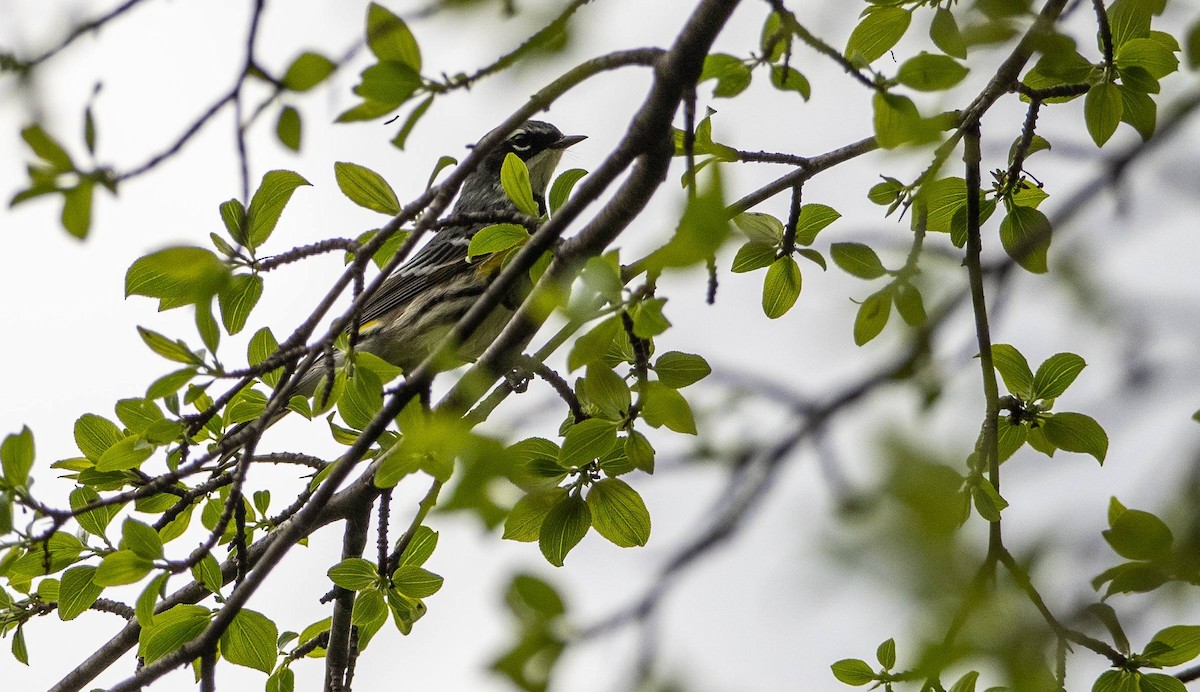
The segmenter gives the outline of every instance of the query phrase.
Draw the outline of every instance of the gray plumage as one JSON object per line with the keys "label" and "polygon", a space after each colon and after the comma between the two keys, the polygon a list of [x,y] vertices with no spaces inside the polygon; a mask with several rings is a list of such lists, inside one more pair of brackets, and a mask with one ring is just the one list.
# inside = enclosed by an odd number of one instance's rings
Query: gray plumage
{"label": "gray plumage", "polygon": [[[445,227],[390,276],[363,308],[360,318],[360,340],[356,346],[408,371],[416,367],[429,354],[484,291],[494,275],[494,266],[481,269],[487,258],[476,258],[468,264],[467,251],[471,238],[487,223],[477,223]],[[585,138],[581,136],[564,136],[553,124],[530,120],[511,133],[502,144],[488,154],[464,181],[450,217],[466,213],[517,212],[500,183],[500,169],[509,152],[517,155],[526,163],[535,200],[544,213],[546,190],[564,149]],[[458,350],[459,361],[473,361],[499,333],[514,311],[519,295],[497,307],[481,327]],[[296,392],[310,397],[327,368],[318,362],[299,382]],[[341,354],[337,354],[335,365],[341,364]]]}

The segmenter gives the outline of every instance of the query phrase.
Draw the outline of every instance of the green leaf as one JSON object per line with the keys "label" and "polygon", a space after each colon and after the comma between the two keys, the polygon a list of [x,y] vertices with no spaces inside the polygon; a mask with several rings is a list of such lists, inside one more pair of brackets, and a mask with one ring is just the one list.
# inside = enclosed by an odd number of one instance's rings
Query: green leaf
{"label": "green leaf", "polygon": [[777,89],[781,91],[794,91],[799,93],[806,102],[811,96],[811,85],[804,75],[790,66],[775,64],[770,67],[770,83]]}
{"label": "green leaf", "polygon": [[152,578],[135,601],[135,620],[142,627],[152,626],[154,618],[154,611],[163,592],[166,583],[170,576],[169,572],[163,572]]}
{"label": "green leaf", "polygon": [[883,642],[877,647],[876,656],[878,661],[884,669],[890,669],[895,665],[896,657],[896,648],[894,639],[890,638]]}
{"label": "green leaf", "polygon": [[3,470],[4,479],[12,487],[20,487],[25,486],[34,461],[35,453],[33,434],[27,426],[23,426],[21,432],[7,435],[0,447],[0,466]]}
{"label": "green leaf", "polygon": [[659,382],[647,382],[641,388],[642,417],[650,425],[656,428],[664,426],[676,432],[695,435],[697,431],[693,414],[686,400],[678,391]]}
{"label": "green leaf", "polygon": [[1093,580],[1093,585],[1097,590],[1105,582],[1109,582],[1106,592],[1105,598],[1118,593],[1146,593],[1156,590],[1165,583],[1169,577],[1161,567],[1150,563],[1140,562],[1127,562],[1107,570]]}
{"label": "green leaf", "polygon": [[[1200,626],[1175,625],[1161,630],[1152,638],[1151,643],[1157,642],[1165,645],[1169,649],[1148,657],[1151,662],[1163,667],[1171,667],[1184,664],[1200,656]],[[1146,650],[1151,650],[1149,644]]]}
{"label": "green leaf", "polygon": [[375,564],[362,558],[348,558],[329,569],[327,575],[338,586],[351,591],[358,591],[376,585],[379,580],[379,575]]}
{"label": "green leaf", "polygon": [[148,329],[139,326],[137,329],[141,337],[148,347],[157,354],[169,360],[188,364],[199,365],[204,362],[187,347],[185,343],[179,340],[172,341],[168,337]]}
{"label": "green leaf", "polygon": [[22,626],[18,626],[15,632],[11,646],[11,650],[14,658],[19,662],[27,666],[29,665],[28,651]]}
{"label": "green leaf", "polygon": [[892,149],[907,143],[916,143],[928,139],[920,114],[912,100],[905,96],[881,92],[877,92],[873,97],[873,124],[877,142],[882,149]]}
{"label": "green leaf", "polygon": [[548,490],[532,492],[521,498],[514,506],[505,520],[503,538],[523,542],[532,542],[538,540],[542,524],[549,512],[565,498],[567,492],[565,488],[555,487]]}
{"label": "green leaf", "polygon": [[431,187],[441,171],[458,163],[457,159],[453,157],[442,155],[437,161],[430,175],[426,185],[426,191]]}
{"label": "green leaf", "polygon": [[336,180],[340,190],[354,203],[364,208],[391,216],[398,215],[402,209],[395,193],[388,183],[377,173],[365,167],[350,162],[337,162],[334,167]]}
{"label": "green leaf", "polygon": [[279,635],[277,625],[264,615],[255,611],[242,608],[234,617],[229,626],[220,636],[220,651],[222,656],[233,664],[252,668],[270,674],[274,667],[277,655],[276,641]]}
{"label": "green leaf", "polygon": [[273,232],[284,208],[297,187],[311,185],[308,181],[298,174],[287,170],[272,170],[263,175],[262,181],[252,197],[247,213],[247,236],[245,244],[253,251],[265,243]]}
{"label": "green leaf", "polygon": [[1129,509],[1122,513],[1110,522],[1111,528],[1102,532],[1105,539],[1117,554],[1131,560],[1150,560],[1163,558],[1169,555],[1173,540],[1173,534],[1167,525],[1155,515],[1145,511]]}
{"label": "green leaf", "polygon": [[702,356],[675,351],[671,351],[660,355],[654,365],[654,369],[658,376],[659,381],[669,387],[677,389],[688,386],[708,376],[711,372],[711,367]]}
{"label": "green leaf", "polygon": [[[120,511],[123,505],[107,505],[76,515],[76,520],[85,531],[97,536],[104,536],[107,526]],[[79,486],[71,492],[69,501],[72,511],[77,512],[81,508],[99,500],[100,496],[95,490],[87,486]]]}
{"label": "green leaf", "polygon": [[382,383],[378,375],[365,368],[356,368],[352,377],[346,379],[346,388],[337,405],[338,411],[347,425],[356,430],[362,430],[366,428],[378,412],[382,409],[383,403]]}
{"label": "green leaf", "polygon": [[658,336],[670,328],[671,323],[663,313],[666,299],[659,298],[641,300],[633,308],[630,314],[633,322],[633,335],[642,339],[649,339]]}
{"label": "green leaf", "polygon": [[504,223],[488,226],[480,230],[471,238],[468,248],[468,258],[472,259],[476,257],[504,251],[527,242],[531,236],[524,226]]}
{"label": "green leaf", "polygon": [[[247,348],[249,365],[256,366],[263,362],[277,351],[278,343],[270,329],[265,327],[257,331],[251,338]],[[263,375],[262,379],[268,386],[275,387],[282,373],[282,367]]]}
{"label": "green leaf", "polygon": [[573,371],[581,367],[598,361],[605,356],[616,338],[617,334],[621,329],[621,319],[615,315],[603,320],[582,336],[577,339],[568,356],[568,371]]}
{"label": "green leaf", "polygon": [[536,577],[525,574],[518,574],[513,578],[504,598],[513,612],[525,619],[531,615],[536,621],[549,621],[564,614],[565,608],[562,599],[551,585]]}
{"label": "green leaf", "polygon": [[231,199],[219,204],[219,213],[224,224],[231,237],[240,244],[245,244],[245,231],[246,211],[240,200]]}
{"label": "green leaf", "polygon": [[293,151],[299,151],[301,147],[302,131],[302,120],[298,110],[291,106],[284,106],[280,111],[277,119],[275,132],[278,139],[284,146]]}
{"label": "green leaf", "polygon": [[1118,48],[1130,40],[1136,38],[1145,38],[1149,36],[1153,11],[1150,4],[1142,0],[1115,0],[1106,9],[1106,13],[1113,45]]}
{"label": "green leaf", "polygon": [[543,520],[539,534],[539,546],[544,557],[552,564],[559,567],[563,566],[566,556],[584,537],[591,526],[591,515],[588,505],[577,493],[561,499],[547,514]]}
{"label": "green leaf", "polygon": [[1145,93],[1141,93],[1124,85],[1118,87],[1122,100],[1122,121],[1130,124],[1137,131],[1144,141],[1149,141],[1156,129],[1157,117],[1157,106],[1154,100]]}
{"label": "green leaf", "polygon": [[110,447],[104,453],[96,463],[96,470],[101,472],[118,471],[136,468],[152,456],[155,450],[154,446],[147,443],[134,434],[123,439]]}
{"label": "green leaf", "polygon": [[[710,166],[708,179],[697,195],[689,198],[680,222],[674,234],[666,244],[654,251],[646,261],[647,271],[654,271],[666,268],[686,268],[704,264],[715,255],[730,234],[730,226],[725,208],[723,186],[719,166]],[[698,138],[701,131],[699,127],[697,133]]]}
{"label": "green leaf", "polygon": [[884,289],[871,295],[860,305],[856,315],[853,333],[856,345],[861,346],[872,340],[881,333],[889,320],[891,308],[891,291]]}
{"label": "green leaf", "polygon": [[760,47],[764,58],[771,63],[779,60],[788,52],[792,42],[790,32],[782,28],[782,21],[780,15],[776,12],[771,12],[764,23],[760,38]]}
{"label": "green leaf", "polygon": [[313,52],[304,52],[295,59],[287,69],[281,81],[285,89],[297,92],[308,91],[323,81],[335,71],[337,65],[323,55]]}
{"label": "green leaf", "polygon": [[637,431],[631,430],[623,442],[623,450],[628,460],[637,468],[648,473],[652,474],[654,470],[655,451],[645,435]]}
{"label": "green leaf", "polygon": [[163,557],[163,544],[157,531],[148,525],[132,518],[127,518],[122,525],[122,536],[121,547],[130,550],[137,555],[148,560],[159,559]]}
{"label": "green leaf", "polygon": [[777,252],[775,246],[755,241],[749,241],[741,246],[736,254],[730,270],[735,273],[744,273],[770,266],[776,259]]}
{"label": "green leaf", "polygon": [[894,178],[884,177],[884,181],[873,185],[868,192],[868,200],[877,205],[888,206],[894,204],[904,189],[904,185]]}
{"label": "green leaf", "polygon": [[378,377],[381,383],[386,383],[398,377],[404,370],[379,357],[371,353],[364,351],[360,351],[355,353],[355,359],[356,367],[368,369]]}
{"label": "green leaf", "polygon": [[86,238],[91,222],[91,213],[94,185],[90,179],[84,179],[77,185],[64,191],[64,205],[61,218],[64,229],[77,238]]}
{"label": "green leaf", "polygon": [[201,606],[180,604],[155,615],[153,626],[143,628],[139,637],[139,655],[143,657],[148,664],[177,649],[200,634],[208,624],[212,614],[207,608]]}
{"label": "green leaf", "polygon": [[1147,70],[1138,66],[1131,66],[1118,71],[1121,82],[1120,86],[1126,87],[1130,91],[1144,95],[1151,94],[1158,94],[1161,90],[1161,84]]}
{"label": "green leaf", "polygon": [[964,178],[949,177],[925,183],[920,189],[914,204],[917,209],[924,207],[926,214],[926,231],[931,232],[940,232],[951,233],[954,229],[954,218],[965,208],[967,194]]}
{"label": "green leaf", "polygon": [[1102,427],[1092,418],[1084,414],[1064,412],[1053,414],[1043,421],[1041,429],[1047,440],[1057,447],[1066,451],[1090,454],[1102,465],[1106,455],[1108,446],[1108,437]]}
{"label": "green leaf", "polygon": [[1105,603],[1096,603],[1086,607],[1085,611],[1100,620],[1108,631],[1118,651],[1124,654],[1129,655],[1131,648],[1128,639],[1120,623],[1115,610],[1109,605]]}
{"label": "green leaf", "polygon": [[844,55],[852,61],[870,63],[881,57],[895,45],[905,33],[911,21],[911,12],[898,7],[870,6],[866,15],[853,30],[845,48]]}
{"label": "green leaf", "polygon": [[103,587],[131,584],[139,581],[149,573],[153,567],[151,560],[136,554],[131,550],[126,549],[116,551],[105,556],[93,576],[94,583]]}
{"label": "green leaf", "polygon": [[938,91],[948,89],[959,83],[968,74],[968,69],[952,58],[944,55],[922,53],[904,62],[898,71],[897,78],[901,84],[920,91]]}
{"label": "green leaf", "polygon": [[625,380],[604,364],[594,364],[587,367],[583,383],[578,392],[581,397],[585,397],[586,401],[598,407],[604,416],[611,420],[620,420],[631,408],[631,392]]}
{"label": "green leaf", "polygon": [[992,349],[993,365],[1001,376],[1009,392],[1028,402],[1038,398],[1031,395],[1034,388],[1034,377],[1026,359],[1015,347],[1007,344],[993,344]]}
{"label": "green leaf", "polygon": [[398,559],[398,565],[404,565],[421,566],[427,561],[436,548],[438,540],[438,533],[426,526],[421,525],[416,530],[407,546]]}
{"label": "green leaf", "polygon": [[859,659],[843,659],[832,664],[831,668],[834,676],[842,683],[853,686],[861,686],[870,683],[876,679],[876,674],[866,662]]}
{"label": "green leaf", "polygon": [[87,458],[94,462],[98,461],[109,448],[124,438],[123,433],[114,423],[100,416],[93,414],[83,414],[76,422],[74,428],[74,436],[76,443],[80,450]]}
{"label": "green leaf", "polygon": [[[24,577],[28,578],[55,573],[64,569],[78,560],[84,546],[75,536],[57,530],[46,542],[37,542],[32,546],[32,550],[14,561],[8,556],[3,563],[7,564],[7,578]],[[49,558],[47,567],[47,551]]]}
{"label": "green leaf", "polygon": [[[1026,152],[1026,159],[1039,151],[1050,150],[1052,147],[1049,141],[1039,135],[1034,135]],[[1014,161],[1018,146],[1021,141],[1019,136],[1010,147],[1008,159],[1010,164]],[[1035,205],[1025,205],[1028,206],[1037,206]]]}
{"label": "green leaf", "polygon": [[1148,673],[1142,675],[1139,681],[1141,692],[1188,692],[1185,684],[1178,678],[1173,676],[1160,673]]}
{"label": "green leaf", "polygon": [[622,302],[623,281],[618,257],[615,252],[602,257],[592,257],[587,260],[580,275],[585,286],[594,291],[608,301],[614,304]]}
{"label": "green leaf", "polygon": [[506,155],[501,167],[500,178],[503,189],[519,211],[535,218],[540,217],[541,213],[534,199],[528,170],[525,163],[519,156],[511,152]]}
{"label": "green leaf", "polygon": [[373,2],[369,5],[367,19],[367,44],[373,54],[381,61],[398,61],[405,64],[415,72],[420,72],[422,64],[420,50],[415,38],[403,20],[382,6]]}
{"label": "green leaf", "polygon": [[807,246],[812,244],[819,232],[841,217],[841,214],[831,207],[824,204],[814,203],[803,205],[797,219],[796,240],[798,244]]}
{"label": "green leaf", "polygon": [[581,467],[605,456],[616,444],[617,422],[593,418],[574,424],[566,433],[559,455],[559,462],[564,468]]}
{"label": "green leaf", "polygon": [[818,265],[823,271],[827,271],[827,264],[823,255],[819,252],[810,248],[800,248],[796,250],[796,254],[809,260]]}
{"label": "green leaf", "polygon": [[69,155],[61,144],[47,133],[38,125],[31,125],[21,129],[21,136],[37,156],[50,165],[54,173],[63,173],[73,171],[75,167]]}
{"label": "green leaf", "polygon": [[281,666],[269,676],[266,686],[266,692],[295,692],[295,674],[289,667]]}
{"label": "green leaf", "polygon": [[749,67],[740,59],[732,55],[717,53],[706,56],[698,82],[702,83],[711,79],[717,80],[713,93],[714,98],[728,98],[736,96],[745,90],[751,83],[752,75]]}
{"label": "green leaf", "polygon": [[650,536],[651,528],[650,515],[640,495],[631,487],[622,480],[615,478],[606,478],[592,485],[587,494],[587,505],[591,513],[592,524],[599,534],[616,545],[622,547],[645,546]]}
{"label": "green leaf", "polygon": [[1006,253],[1028,271],[1039,274],[1048,272],[1047,255],[1052,238],[1052,227],[1047,217],[1039,210],[1030,207],[1012,206],[1000,224],[1000,239]]}
{"label": "green leaf", "polygon": [[236,274],[230,277],[230,281],[218,294],[218,300],[223,325],[228,333],[232,335],[241,331],[245,326],[249,315],[261,297],[263,290],[263,279],[258,274]]}
{"label": "green leaf", "polygon": [[196,304],[194,311],[195,322],[197,330],[205,347],[211,351],[215,352],[219,345],[221,335],[220,330],[213,315],[211,301]]}
{"label": "green leaf", "polygon": [[1042,363],[1033,378],[1031,398],[1035,400],[1040,399],[1055,399],[1062,395],[1086,365],[1084,358],[1072,353],[1060,353],[1052,356]]}
{"label": "green leaf", "polygon": [[58,602],[58,614],[61,620],[66,621],[72,620],[91,606],[103,591],[103,587],[93,583],[93,576],[98,568],[91,566],[76,566],[69,569],[63,574]]}
{"label": "green leaf", "polygon": [[862,243],[835,243],[831,246],[830,251],[832,258],[837,265],[851,275],[868,280],[878,278],[886,275],[887,271],[873,249]]}
{"label": "green leaf", "polygon": [[219,594],[224,583],[224,577],[220,565],[214,556],[210,554],[206,554],[191,570],[193,577],[212,593]]}
{"label": "green leaf", "polygon": [[948,692],[974,692],[979,675],[978,671],[970,671],[957,680]]}
{"label": "green leaf", "polygon": [[392,575],[392,581],[395,589],[401,593],[412,598],[420,599],[431,596],[439,590],[443,583],[443,577],[417,566],[411,565],[400,565]]}
{"label": "green leaf", "polygon": [[1107,670],[1098,677],[1092,688],[1092,692],[1140,692],[1140,673],[1126,670]]}
{"label": "green leaf", "polygon": [[1085,99],[1084,113],[1086,125],[1090,135],[1098,147],[1103,146],[1113,134],[1121,120],[1123,112],[1123,103],[1118,86],[1110,82],[1104,82],[1090,87]]}
{"label": "green leaf", "polygon": [[893,295],[893,302],[898,312],[907,325],[916,327],[922,325],[926,319],[926,314],[921,294],[917,288],[906,282],[896,283]]}
{"label": "green leaf", "polygon": [[126,273],[125,286],[125,296],[139,295],[160,299],[160,310],[207,301],[221,289],[229,278],[229,268],[209,250],[197,247],[181,246],[164,249],[143,257],[134,262]]}
{"label": "green leaf", "polygon": [[983,520],[991,522],[997,522],[1001,520],[1001,512],[1008,506],[1008,502],[1001,496],[989,479],[980,477],[978,484],[971,487],[971,495],[977,510]]}
{"label": "green leaf", "polygon": [[931,39],[937,47],[945,53],[954,57],[967,58],[967,44],[959,28],[953,13],[948,8],[938,7],[931,24],[929,34]]}
{"label": "green leaf", "polygon": [[551,187],[548,197],[549,212],[552,216],[568,199],[576,183],[587,175],[587,171],[582,169],[574,168],[565,171],[557,177]]}
{"label": "green leaf", "polygon": [[398,133],[391,141],[392,145],[399,149],[403,150],[412,131],[431,106],[435,98],[435,94],[431,94],[412,109]]}
{"label": "green leaf", "polygon": [[764,280],[762,296],[762,307],[766,316],[771,319],[776,319],[784,315],[793,307],[799,296],[802,286],[802,276],[796,260],[789,256],[779,258],[772,263],[768,269]]}
{"label": "green leaf", "polygon": [[[403,103],[404,98],[396,102],[386,101],[380,101],[368,98],[361,103],[339,114],[335,120],[336,123],[357,122],[375,119],[394,111]],[[361,86],[354,88],[356,92],[360,90]],[[414,85],[410,90],[416,90]],[[407,71],[411,74],[411,70]]]}
{"label": "green leaf", "polygon": [[1172,50],[1160,42],[1152,38],[1136,38],[1128,41],[1119,47],[1116,52],[1115,61],[1119,68],[1127,68],[1133,66],[1141,67],[1156,79],[1161,79],[1174,72],[1178,69],[1179,61]]}
{"label": "green leaf", "polygon": [[782,241],[785,229],[781,221],[770,214],[754,212],[746,212],[735,216],[732,220],[737,228],[751,241],[770,246],[778,245]]}

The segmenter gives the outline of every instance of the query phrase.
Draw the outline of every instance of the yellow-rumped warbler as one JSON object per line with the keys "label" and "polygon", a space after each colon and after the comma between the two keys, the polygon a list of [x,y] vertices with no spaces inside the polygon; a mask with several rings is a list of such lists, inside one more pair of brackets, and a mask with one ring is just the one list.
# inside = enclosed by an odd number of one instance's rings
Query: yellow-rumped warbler
{"label": "yellow-rumped warbler", "polygon": [[[499,268],[499,263],[480,258],[468,263],[468,246],[473,235],[489,223],[470,223],[443,228],[421,249],[393,273],[365,305],[360,316],[359,339],[356,348],[378,356],[407,371],[416,367],[437,345],[483,293]],[[500,184],[500,169],[509,152],[521,157],[528,170],[534,199],[543,211],[545,207],[544,195],[564,149],[586,138],[579,135],[565,136],[553,125],[531,119],[510,134],[465,180],[450,216],[518,211]],[[519,303],[518,295],[495,308],[489,317],[457,351],[462,361],[473,361],[495,339]],[[296,391],[311,397],[325,369],[319,363],[302,378]]]}

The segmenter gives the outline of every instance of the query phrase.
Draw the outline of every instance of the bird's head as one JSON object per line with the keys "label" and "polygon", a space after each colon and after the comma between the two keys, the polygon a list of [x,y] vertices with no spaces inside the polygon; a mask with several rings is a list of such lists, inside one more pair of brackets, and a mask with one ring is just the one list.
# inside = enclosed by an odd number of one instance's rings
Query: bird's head
{"label": "bird's head", "polygon": [[500,184],[500,171],[504,160],[510,152],[523,160],[529,172],[532,191],[539,204],[544,204],[544,197],[556,167],[565,149],[585,139],[583,135],[565,135],[554,125],[541,121],[529,120],[515,130],[480,163],[478,167],[464,182],[456,210],[460,211],[484,206],[485,201],[494,200],[506,205],[507,199]]}

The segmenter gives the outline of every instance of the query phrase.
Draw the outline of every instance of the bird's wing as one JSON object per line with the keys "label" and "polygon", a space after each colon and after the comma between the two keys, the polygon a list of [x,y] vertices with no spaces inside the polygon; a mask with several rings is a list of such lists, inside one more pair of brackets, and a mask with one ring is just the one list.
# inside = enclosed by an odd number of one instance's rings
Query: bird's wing
{"label": "bird's wing", "polygon": [[423,247],[388,279],[365,305],[360,320],[363,330],[370,330],[371,322],[391,311],[410,302],[416,297],[433,287],[446,284],[458,273],[464,270],[470,238],[464,235],[448,235],[438,237]]}

